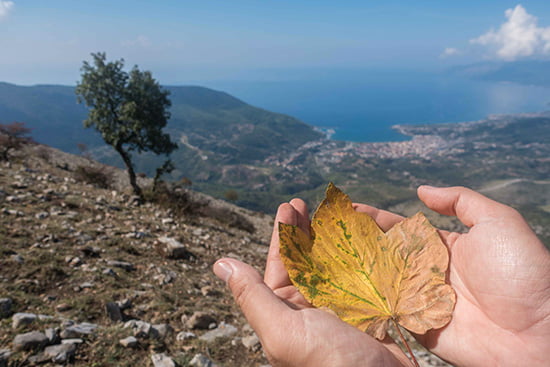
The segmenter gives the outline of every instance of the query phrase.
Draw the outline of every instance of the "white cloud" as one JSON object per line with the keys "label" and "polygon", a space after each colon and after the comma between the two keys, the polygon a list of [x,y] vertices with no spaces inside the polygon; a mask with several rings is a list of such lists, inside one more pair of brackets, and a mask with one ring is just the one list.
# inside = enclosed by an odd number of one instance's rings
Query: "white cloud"
{"label": "white cloud", "polygon": [[460,52],[459,50],[455,48],[449,47],[450,48],[445,48],[443,52],[441,53],[440,58],[445,58],[454,56],[460,54]]}
{"label": "white cloud", "polygon": [[508,61],[513,61],[519,58],[539,55],[544,54],[550,54],[550,27],[538,27],[538,20],[535,16],[528,14],[525,9],[521,5],[517,5],[515,8],[506,10],[505,16],[509,19],[499,27],[496,31],[492,29],[489,32],[469,41],[472,43],[490,47],[491,51],[495,52],[496,57]]}
{"label": "white cloud", "polygon": [[6,17],[13,8],[14,6],[14,2],[12,1],[0,1],[0,19]]}
{"label": "white cloud", "polygon": [[126,40],[121,42],[121,45],[125,47],[137,47],[146,48],[151,47],[152,43],[148,37],[141,35],[139,35],[136,39],[130,40]]}

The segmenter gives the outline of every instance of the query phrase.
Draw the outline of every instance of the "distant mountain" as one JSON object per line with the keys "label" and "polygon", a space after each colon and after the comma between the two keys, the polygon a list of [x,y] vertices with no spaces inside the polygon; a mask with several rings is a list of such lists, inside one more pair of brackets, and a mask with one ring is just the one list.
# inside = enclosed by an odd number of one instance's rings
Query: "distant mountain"
{"label": "distant mountain", "polygon": [[[221,164],[251,163],[263,160],[273,154],[287,153],[310,141],[321,139],[323,135],[312,127],[290,116],[271,112],[251,106],[229,94],[197,86],[172,86],[166,87],[171,93],[171,118],[166,129],[175,141],[179,142],[180,149],[174,154],[177,170],[175,175],[185,176],[195,180],[207,180],[213,176],[207,171],[214,166]],[[68,152],[77,153],[79,143],[86,144],[95,157],[112,164],[118,164],[118,158],[112,149],[107,148],[94,129],[83,129],[82,122],[87,114],[87,110],[83,105],[77,104],[74,87],[43,85],[26,87],[0,82],[0,123],[7,123],[15,121],[25,122],[28,127],[32,128],[32,135],[37,141]],[[154,167],[158,162],[155,157],[145,155],[135,162],[139,169],[149,174],[154,173]]]}
{"label": "distant mountain", "polygon": [[223,163],[247,163],[262,160],[278,151],[290,151],[295,149],[309,141],[320,139],[324,136],[312,127],[290,116],[271,112],[251,106],[240,100],[226,93],[216,91],[202,87],[168,87],[171,93],[170,98],[172,102],[172,117],[169,124],[169,130],[171,135],[182,138],[190,147],[194,147],[204,151],[214,153]]}
{"label": "distant mountain", "polygon": [[486,62],[454,67],[448,70],[451,74],[463,76],[474,79],[504,82],[509,82],[528,85],[534,85],[550,87],[550,61],[533,61],[499,62]]}
{"label": "distant mountain", "polygon": [[99,134],[89,131],[85,131],[82,124],[87,112],[84,106],[77,104],[73,87],[45,85],[26,87],[0,82],[0,123],[9,123],[15,121],[24,122],[26,126],[32,128],[32,135],[34,139],[41,143],[47,144],[68,152],[74,153],[78,152],[77,144],[82,143],[92,146],[103,144]]}

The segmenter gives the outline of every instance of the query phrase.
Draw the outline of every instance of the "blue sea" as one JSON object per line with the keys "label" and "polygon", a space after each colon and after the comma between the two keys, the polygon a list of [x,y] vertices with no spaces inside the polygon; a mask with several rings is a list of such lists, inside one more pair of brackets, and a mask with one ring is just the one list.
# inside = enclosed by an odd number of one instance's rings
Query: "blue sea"
{"label": "blue sea", "polygon": [[209,87],[226,92],[252,105],[272,111],[290,115],[318,128],[335,130],[332,138],[338,140],[371,142],[404,140],[408,138],[391,129],[391,125],[457,122],[480,120],[492,114],[535,112],[550,110],[550,88],[523,85],[501,82],[477,81],[440,73],[383,71],[379,72],[353,72],[320,74],[313,78],[301,78],[295,74],[287,80],[271,81],[228,81],[204,83]]}

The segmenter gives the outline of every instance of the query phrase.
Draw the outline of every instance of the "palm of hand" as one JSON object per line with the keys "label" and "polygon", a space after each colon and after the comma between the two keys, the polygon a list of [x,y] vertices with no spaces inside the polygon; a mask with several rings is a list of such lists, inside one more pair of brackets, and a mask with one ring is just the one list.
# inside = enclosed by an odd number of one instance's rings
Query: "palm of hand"
{"label": "palm of hand", "polygon": [[442,232],[442,236],[450,250],[451,256],[449,271],[449,282],[457,292],[457,302],[451,322],[444,329],[431,331],[417,339],[434,352],[459,365],[478,366],[523,364],[530,347],[536,350],[536,343],[529,342],[524,350],[518,353],[517,346],[522,344],[531,336],[542,332],[544,315],[548,315],[548,307],[544,310],[544,302],[540,296],[545,290],[548,295],[548,266],[534,266],[534,260],[548,258],[542,253],[536,254],[545,246],[519,247],[520,243],[535,243],[539,241],[531,232],[521,217],[513,210],[506,208],[506,214],[498,219],[488,218],[484,221],[475,223],[468,233],[464,234]]}
{"label": "palm of hand", "polygon": [[[280,298],[291,308],[295,310],[291,337],[297,342],[289,343],[287,339],[280,343],[276,341],[265,343],[275,350],[267,350],[267,354],[276,355],[281,366],[319,366],[323,365],[338,366],[370,365],[383,366],[403,366],[410,365],[410,361],[395,343],[389,337],[380,342],[352,326],[343,322],[334,315],[328,312],[314,308],[291,283],[286,270],[279,256],[279,246],[277,222],[297,225],[304,231],[309,231],[309,223],[307,209],[303,201],[294,199],[290,204],[283,204],[279,209],[266,266],[264,281],[273,291]],[[336,350],[339,352],[326,356],[326,350]],[[293,363],[285,363],[285,355],[289,355],[289,360],[293,359]],[[302,355],[302,360],[297,364],[295,355]],[[288,344],[294,346],[297,350],[289,349]],[[281,350],[276,350],[280,344]],[[276,360],[275,365],[279,365]]]}
{"label": "palm of hand", "polygon": [[[477,202],[484,208],[459,206],[458,199],[453,208],[438,207],[437,203],[429,204],[429,198],[424,199],[431,208],[443,214],[457,215],[471,230],[465,234],[440,232],[450,251],[449,282],[457,292],[457,302],[451,322],[445,327],[417,337],[420,342],[435,353],[457,365],[479,366],[515,364],[522,365],[526,358],[542,363],[543,356],[536,354],[547,347],[550,307],[550,263],[547,251],[518,213],[510,208],[494,202]],[[309,304],[291,283],[278,254],[278,235],[275,231],[266,269],[265,281],[281,299],[285,300],[292,308],[305,311],[301,320],[308,319],[312,310]],[[280,211],[279,221],[297,225],[307,231],[309,227],[307,209],[301,200],[294,200],[286,210]],[[363,205],[356,205],[356,209],[372,215],[383,230],[387,230],[403,218],[394,214]],[[382,344],[404,364],[408,362],[395,344],[388,340]],[[347,337],[355,347],[360,334],[356,328],[345,329]],[[324,330],[331,335],[339,324],[348,325],[330,320],[331,328]],[[314,314],[319,319],[333,316],[325,312]],[[489,214],[485,217],[478,216],[478,210]],[[518,345],[525,345],[519,352]],[[521,244],[531,244],[522,248]],[[304,322],[304,331],[308,331]]]}

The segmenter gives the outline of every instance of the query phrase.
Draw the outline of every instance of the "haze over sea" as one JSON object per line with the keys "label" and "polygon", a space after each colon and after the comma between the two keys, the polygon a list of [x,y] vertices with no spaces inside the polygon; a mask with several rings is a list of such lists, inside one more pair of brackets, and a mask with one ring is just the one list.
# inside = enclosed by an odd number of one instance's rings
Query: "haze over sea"
{"label": "haze over sea", "polygon": [[288,114],[314,126],[336,130],[332,138],[338,140],[371,142],[404,140],[408,138],[390,128],[396,124],[416,124],[472,121],[483,119],[492,114],[524,113],[550,110],[550,88],[499,82],[473,80],[441,73],[402,71],[323,71],[316,72],[313,79],[311,71],[303,71],[307,77],[300,78],[298,71],[289,72],[289,80],[237,81],[207,82],[206,86],[226,92],[250,104],[276,112]]}

